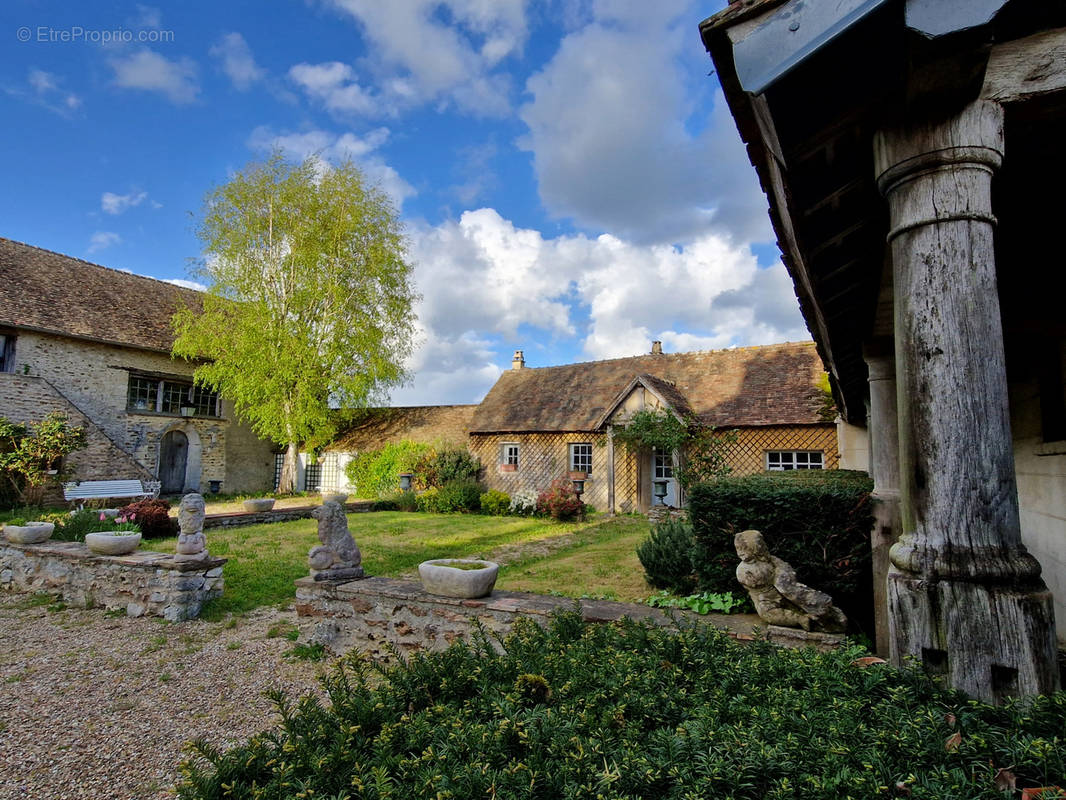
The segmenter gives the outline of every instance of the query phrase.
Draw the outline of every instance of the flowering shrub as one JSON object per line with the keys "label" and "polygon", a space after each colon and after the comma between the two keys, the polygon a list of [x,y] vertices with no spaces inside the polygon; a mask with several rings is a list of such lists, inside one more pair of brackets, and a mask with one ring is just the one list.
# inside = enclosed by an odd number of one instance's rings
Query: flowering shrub
{"label": "flowering shrub", "polygon": [[511,505],[511,497],[505,493],[498,490],[492,489],[482,494],[480,498],[480,506],[483,513],[490,515],[506,515]]}
{"label": "flowering shrub", "polygon": [[162,499],[144,499],[128,505],[121,508],[119,514],[129,520],[135,520],[144,538],[163,538],[174,535],[176,531],[176,522],[169,517],[170,503]]}
{"label": "flowering shrub", "polygon": [[509,511],[510,514],[521,516],[531,516],[536,513],[537,507],[538,493],[532,490],[520,490],[512,495],[510,502]]}
{"label": "flowering shrub", "polygon": [[548,515],[559,521],[568,521],[583,515],[586,507],[574,490],[571,481],[559,479],[552,483],[549,489],[538,496],[536,508],[538,513]]}

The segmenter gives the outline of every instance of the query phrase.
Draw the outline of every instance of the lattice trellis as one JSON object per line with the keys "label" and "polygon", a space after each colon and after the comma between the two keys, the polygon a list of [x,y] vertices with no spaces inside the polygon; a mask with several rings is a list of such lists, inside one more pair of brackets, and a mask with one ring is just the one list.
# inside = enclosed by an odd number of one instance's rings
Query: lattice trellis
{"label": "lattice trellis", "polygon": [[822,451],[825,470],[838,468],[840,458],[834,425],[813,425],[808,426],[770,426],[737,430],[737,441],[728,450],[727,461],[733,469],[733,474],[750,474],[765,471],[766,467],[765,452],[770,451],[793,450]]}

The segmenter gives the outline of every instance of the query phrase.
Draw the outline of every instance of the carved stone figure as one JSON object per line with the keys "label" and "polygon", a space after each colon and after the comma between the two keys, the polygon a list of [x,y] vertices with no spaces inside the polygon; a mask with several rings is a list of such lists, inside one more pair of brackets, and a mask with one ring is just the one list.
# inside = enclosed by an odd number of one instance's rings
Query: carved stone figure
{"label": "carved stone figure", "polygon": [[361,554],[348,529],[344,508],[336,502],[328,501],[312,511],[312,516],[318,520],[318,537],[322,544],[313,548],[309,552],[310,573],[316,581],[333,580],[350,580],[363,577],[365,572],[361,566]]}
{"label": "carved stone figure", "polygon": [[203,532],[203,528],[205,517],[205,502],[203,496],[197,493],[190,493],[183,496],[179,506],[178,521],[180,531],[176,548],[175,560],[189,562],[206,560],[209,556],[207,551],[206,538]]}
{"label": "carved stone figure", "polygon": [[829,633],[844,632],[847,620],[843,613],[833,605],[829,595],[798,582],[794,570],[788,563],[771,555],[760,532],[752,529],[736,534],[734,542],[737,553],[742,560],[736,571],[738,581],[747,589],[759,616],[770,625]]}

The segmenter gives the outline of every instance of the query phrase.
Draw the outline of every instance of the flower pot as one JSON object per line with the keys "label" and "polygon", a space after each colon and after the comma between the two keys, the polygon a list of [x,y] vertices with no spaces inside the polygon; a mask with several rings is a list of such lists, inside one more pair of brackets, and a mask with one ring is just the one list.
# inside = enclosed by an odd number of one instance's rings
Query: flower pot
{"label": "flower pot", "polygon": [[517,465],[513,464],[499,464],[499,471],[502,472],[508,473],[517,471]]}
{"label": "flower pot", "polygon": [[493,562],[476,559],[437,559],[423,562],[419,565],[419,577],[426,592],[442,596],[460,598],[475,598],[487,596],[491,593],[498,574],[499,565]]}
{"label": "flower pot", "polygon": [[143,536],[139,533],[132,533],[123,535],[107,532],[86,533],[85,542],[91,552],[102,555],[122,555],[130,553],[137,549]]}
{"label": "flower pot", "polygon": [[247,499],[243,501],[243,506],[246,511],[253,513],[271,511],[275,503],[275,499],[271,498],[257,498],[255,499]]}
{"label": "flower pot", "polygon": [[322,498],[322,503],[331,502],[335,502],[343,506],[347,501],[348,496],[346,493],[332,492],[323,493]]}
{"label": "flower pot", "polygon": [[587,480],[588,476],[587,472],[583,471],[569,471],[569,479],[582,481]]}
{"label": "flower pot", "polygon": [[5,535],[9,542],[23,544],[33,544],[45,541],[51,536],[54,530],[54,524],[46,522],[29,522],[23,526],[5,524],[3,530]]}

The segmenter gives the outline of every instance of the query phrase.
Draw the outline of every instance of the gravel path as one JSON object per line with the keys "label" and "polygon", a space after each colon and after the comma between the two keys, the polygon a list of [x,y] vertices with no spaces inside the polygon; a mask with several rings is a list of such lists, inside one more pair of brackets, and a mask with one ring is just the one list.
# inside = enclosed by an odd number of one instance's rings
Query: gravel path
{"label": "gravel path", "polygon": [[172,624],[151,618],[110,617],[101,609],[57,609],[31,603],[26,595],[0,596],[0,800],[150,800],[172,798],[184,741],[201,735],[218,745],[234,744],[275,723],[274,707],[261,693],[277,685],[297,694],[318,690],[317,678],[328,665],[283,657],[294,644],[283,636],[267,636],[270,629],[293,630],[295,613],[265,608],[231,622],[217,623],[194,621]]}

